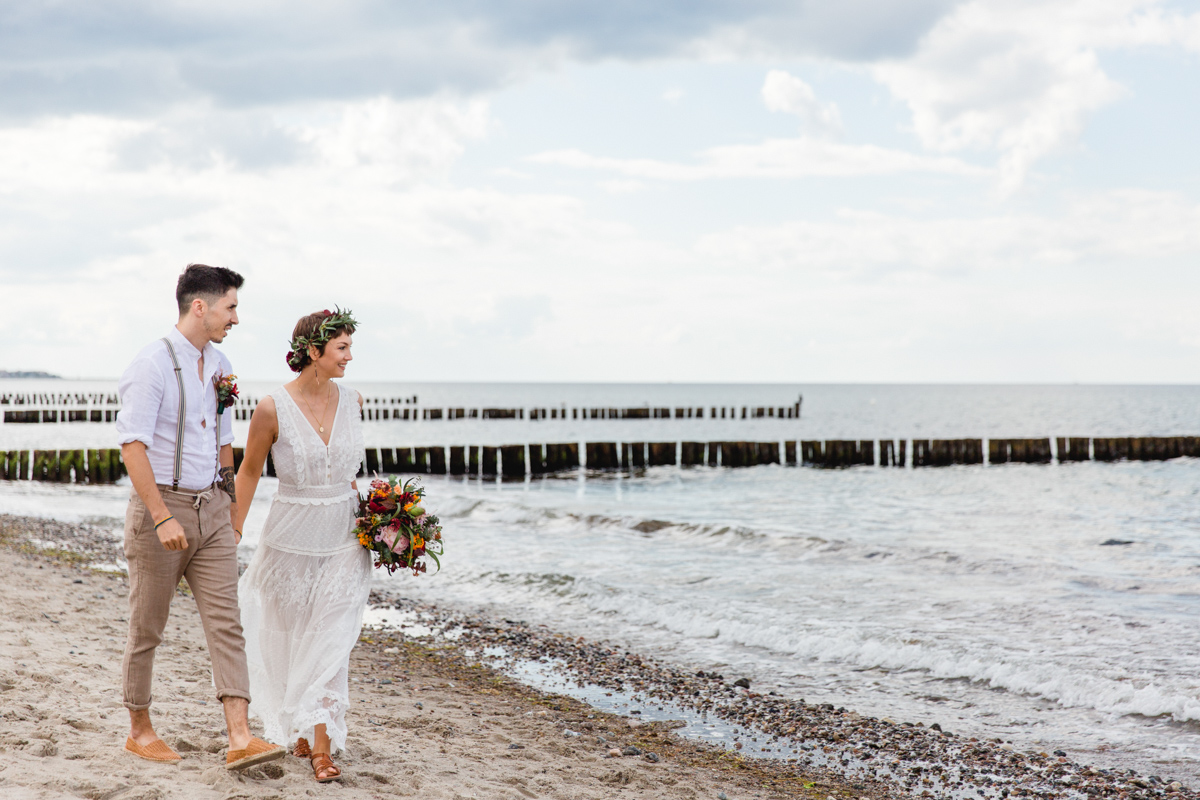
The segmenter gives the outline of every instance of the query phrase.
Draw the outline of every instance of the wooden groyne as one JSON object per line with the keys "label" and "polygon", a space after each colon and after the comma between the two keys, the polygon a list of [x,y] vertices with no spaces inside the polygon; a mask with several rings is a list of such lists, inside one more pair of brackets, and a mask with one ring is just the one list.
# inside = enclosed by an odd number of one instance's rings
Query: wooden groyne
{"label": "wooden groyne", "polygon": [[0,451],[0,479],[13,481],[20,480],[29,480],[86,484],[110,484],[121,478],[126,472],[119,449],[78,449],[74,450],[20,450]]}
{"label": "wooden groyne", "polygon": [[[440,474],[519,478],[577,470],[628,471],[661,466],[739,468],[769,464],[831,468],[866,466],[905,468],[1018,463],[1039,464],[1091,461],[1152,461],[1187,457],[1200,458],[1200,436],[1099,438],[1073,437],[1018,439],[807,440],[774,442],[719,441],[713,442],[608,442],[379,448],[365,449],[365,474]],[[112,483],[126,474],[119,449],[0,450],[0,479],[96,484]],[[241,466],[243,448],[234,448],[235,466]],[[274,463],[269,457],[264,473],[274,476]]]}
{"label": "wooden groyne", "polygon": [[[364,396],[363,419],[374,421],[490,420],[610,420],[673,419],[800,419],[802,396],[789,406],[765,405],[710,405],[619,407],[573,406],[494,407],[490,406],[469,407],[420,406],[417,395],[409,397]],[[114,422],[120,409],[119,397],[114,393],[0,393],[3,423]],[[230,410],[236,420],[249,420],[261,398],[243,395]]]}

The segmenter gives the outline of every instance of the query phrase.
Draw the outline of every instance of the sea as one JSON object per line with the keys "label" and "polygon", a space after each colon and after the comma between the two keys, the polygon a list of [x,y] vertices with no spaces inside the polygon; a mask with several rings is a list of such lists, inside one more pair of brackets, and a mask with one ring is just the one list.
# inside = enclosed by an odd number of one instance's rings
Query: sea
{"label": "sea", "polygon": [[[689,668],[751,679],[754,688],[896,720],[939,725],[962,735],[1007,741],[1024,750],[1064,751],[1075,760],[1200,783],[1200,460],[1184,458],[1159,462],[973,465],[937,468],[663,467],[620,473],[587,470],[515,481],[427,475],[428,507],[443,518],[447,550],[437,575],[377,575],[378,588],[471,613],[483,611],[592,639],[599,638]],[[419,406],[476,407],[790,406],[803,397],[800,419],[604,419],[372,421],[364,423],[368,445],[380,447],[564,442],[763,441],[818,439],[1200,435],[1200,386],[450,384],[354,383],[367,396],[415,398]],[[129,485],[106,487],[0,482],[0,512],[85,521],[119,532]],[[0,424],[0,449],[113,446],[112,424]],[[263,479],[247,525],[242,555],[252,554],[275,484]],[[0,394],[8,390],[114,388],[114,382],[2,381]],[[245,381],[242,393],[261,395],[273,387]],[[247,423],[238,422],[234,433],[244,442]]]}

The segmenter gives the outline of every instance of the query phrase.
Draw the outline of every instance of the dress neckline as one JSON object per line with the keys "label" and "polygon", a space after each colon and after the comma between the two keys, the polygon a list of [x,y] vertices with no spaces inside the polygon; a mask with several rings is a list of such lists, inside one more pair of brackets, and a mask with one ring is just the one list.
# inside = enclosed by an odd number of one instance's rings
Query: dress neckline
{"label": "dress neckline", "polygon": [[321,437],[313,423],[308,420],[286,386],[281,387],[291,403],[293,407],[304,423],[304,427],[308,430],[321,442],[322,446],[328,449],[335,433],[337,424],[340,416],[341,416],[342,394],[340,385],[335,385],[337,391],[335,415],[329,431],[329,441],[327,442]]}

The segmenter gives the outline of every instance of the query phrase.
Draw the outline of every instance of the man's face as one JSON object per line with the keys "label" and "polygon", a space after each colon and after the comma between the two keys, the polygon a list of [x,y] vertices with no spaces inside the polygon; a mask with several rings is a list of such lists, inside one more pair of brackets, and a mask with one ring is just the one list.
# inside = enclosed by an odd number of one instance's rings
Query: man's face
{"label": "man's face", "polygon": [[211,341],[218,344],[222,342],[232,327],[239,322],[236,309],[238,303],[237,290],[231,287],[224,295],[206,304],[203,317],[203,322],[205,331]]}

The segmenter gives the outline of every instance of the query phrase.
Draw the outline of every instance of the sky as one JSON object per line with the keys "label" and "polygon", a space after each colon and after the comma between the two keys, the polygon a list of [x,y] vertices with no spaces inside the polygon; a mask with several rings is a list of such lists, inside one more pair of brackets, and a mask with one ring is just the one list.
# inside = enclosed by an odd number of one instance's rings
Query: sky
{"label": "sky", "polygon": [[222,347],[242,377],[286,380],[283,353],[296,318],[326,307],[351,308],[359,321],[351,379],[428,381],[1200,383],[1200,5],[1162,0],[691,0],[582,2],[444,0],[440,3],[123,0],[105,2],[0,2],[0,295],[15,331],[0,347],[0,369],[44,370],[72,377],[116,378],[137,351],[174,324],[176,276],[192,261],[242,272],[241,321]]}

